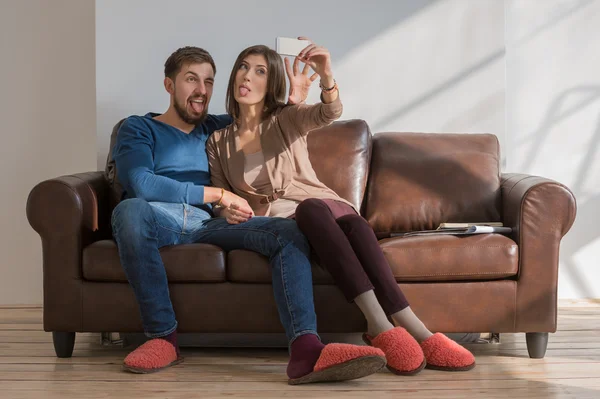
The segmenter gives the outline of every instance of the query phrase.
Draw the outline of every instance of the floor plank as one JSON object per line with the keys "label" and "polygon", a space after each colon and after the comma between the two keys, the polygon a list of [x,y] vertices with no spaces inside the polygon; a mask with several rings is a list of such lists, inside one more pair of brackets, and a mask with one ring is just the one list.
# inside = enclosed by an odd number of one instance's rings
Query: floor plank
{"label": "floor plank", "polygon": [[285,371],[288,355],[286,349],[242,348],[183,348],[182,353],[186,360],[183,364],[153,375],[134,375],[121,371],[122,361],[130,349],[116,346],[102,346],[99,333],[78,333],[73,358],[59,359],[55,357],[51,333],[43,332],[41,308],[32,307],[0,307],[0,395],[3,399],[56,398],[191,398],[196,397],[209,398],[345,398],[464,398],[470,396],[480,398],[600,398],[600,304],[588,303],[559,308],[558,331],[550,336],[548,351],[545,359],[529,359],[526,348],[525,334],[501,334],[500,344],[476,344],[466,345],[476,355],[478,366],[466,373],[449,373],[427,370],[413,377],[397,377],[386,370],[360,380],[343,383],[314,384],[297,387],[287,385]]}

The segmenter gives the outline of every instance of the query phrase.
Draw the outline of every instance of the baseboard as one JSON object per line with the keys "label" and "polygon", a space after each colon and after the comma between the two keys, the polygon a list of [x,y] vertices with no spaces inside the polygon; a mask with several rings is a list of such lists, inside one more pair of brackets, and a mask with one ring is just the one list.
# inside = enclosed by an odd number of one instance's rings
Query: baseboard
{"label": "baseboard", "polygon": [[6,305],[0,305],[0,309],[41,309],[43,306],[40,304],[30,304],[26,305],[22,304],[8,304]]}
{"label": "baseboard", "polygon": [[582,299],[558,299],[558,307],[596,307],[600,306],[600,298],[584,298]]}

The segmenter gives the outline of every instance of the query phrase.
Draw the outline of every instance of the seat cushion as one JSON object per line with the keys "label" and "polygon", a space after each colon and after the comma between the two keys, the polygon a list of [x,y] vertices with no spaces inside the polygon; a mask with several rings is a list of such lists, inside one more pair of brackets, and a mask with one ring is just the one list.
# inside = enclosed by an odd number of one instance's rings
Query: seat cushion
{"label": "seat cushion", "polygon": [[379,242],[397,281],[448,281],[471,280],[495,280],[516,276],[518,272],[518,245],[508,237],[497,234],[478,234],[466,236],[440,235],[436,236],[417,236],[402,238],[389,238]]}
{"label": "seat cushion", "polygon": [[[164,263],[169,282],[176,283],[184,282],[188,283],[199,282],[207,283],[218,282],[225,282],[226,275],[225,270],[225,253],[217,246],[206,244],[188,244],[161,248],[160,252]],[[93,281],[128,282],[120,262],[116,242],[112,240],[104,240],[93,243],[83,250],[83,279]]]}
{"label": "seat cushion", "polygon": [[[235,250],[228,253],[227,258],[227,280],[231,282],[244,283],[271,283],[271,268],[268,262],[267,258],[257,253],[245,250]],[[312,265],[313,283],[319,285],[331,285],[335,284],[330,274],[318,265],[314,263]]]}
{"label": "seat cushion", "polygon": [[[515,276],[518,272],[518,245],[508,237],[496,234],[482,234],[459,237],[451,236],[393,238],[379,241],[397,282],[425,281],[497,280]],[[228,252],[227,261],[227,281],[242,283],[271,283],[271,269],[265,257],[253,252],[242,250]],[[314,262],[312,269],[314,284],[328,285],[335,283],[330,274]]]}

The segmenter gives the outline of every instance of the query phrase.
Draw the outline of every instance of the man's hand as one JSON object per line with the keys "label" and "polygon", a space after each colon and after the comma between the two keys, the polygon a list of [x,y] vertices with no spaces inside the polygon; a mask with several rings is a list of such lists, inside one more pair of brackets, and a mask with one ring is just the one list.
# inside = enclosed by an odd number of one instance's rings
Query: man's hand
{"label": "man's hand", "polygon": [[[315,72],[310,76],[308,75],[310,68],[308,64],[305,64],[301,74],[299,71],[299,64],[300,60],[297,56],[294,60],[293,69],[290,65],[290,60],[286,57],[284,60],[287,74],[290,84],[290,88],[288,100],[288,104],[299,104],[304,102],[308,96],[310,87],[319,75]],[[298,39],[309,40],[308,38],[301,37]]]}
{"label": "man's hand", "polygon": [[239,224],[248,221],[253,215],[253,213],[248,213],[243,211],[239,209],[239,207],[236,203],[232,203],[230,206],[225,208],[221,210],[220,215],[222,217],[224,217],[229,224]]}

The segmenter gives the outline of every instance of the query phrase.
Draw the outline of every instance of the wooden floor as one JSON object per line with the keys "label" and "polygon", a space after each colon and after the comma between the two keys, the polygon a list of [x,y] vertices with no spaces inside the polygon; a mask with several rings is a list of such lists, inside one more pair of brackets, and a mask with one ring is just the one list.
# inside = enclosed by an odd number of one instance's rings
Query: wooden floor
{"label": "wooden floor", "polygon": [[588,305],[575,307],[561,307],[559,313],[559,332],[550,336],[549,348],[545,360],[531,360],[527,355],[524,334],[502,334],[500,344],[479,344],[468,346],[476,355],[478,366],[470,372],[454,373],[425,370],[414,377],[400,377],[384,371],[363,379],[351,382],[288,386],[285,377],[287,354],[285,349],[184,349],[185,363],[154,375],[134,375],[121,371],[121,363],[128,349],[101,346],[98,334],[78,334],[72,359],[55,358],[50,334],[42,331],[42,313],[40,308],[0,308],[0,398],[219,398],[346,398],[505,398],[600,398],[600,305]]}

